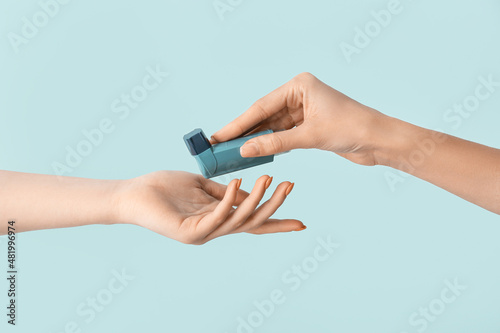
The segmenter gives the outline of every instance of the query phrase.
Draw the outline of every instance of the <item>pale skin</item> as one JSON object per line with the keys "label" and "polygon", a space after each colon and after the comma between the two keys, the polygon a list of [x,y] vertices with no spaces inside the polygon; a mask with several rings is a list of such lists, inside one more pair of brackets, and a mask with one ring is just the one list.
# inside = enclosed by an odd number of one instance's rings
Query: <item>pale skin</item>
{"label": "pale skin", "polygon": [[249,140],[241,149],[241,156],[246,157],[263,156],[296,149],[316,148],[333,152],[355,163],[368,166],[383,165],[406,172],[440,187],[464,199],[495,213],[500,215],[500,150],[416,126],[398,119],[387,116],[350,98],[322,82],[310,73],[302,73],[254,103],[248,110],[213,135],[211,142],[223,142],[245,134],[271,129],[279,132],[262,136]]}
{"label": "pale skin", "polygon": [[[368,166],[383,165],[404,171],[438,186],[494,213],[500,214],[500,150],[416,126],[388,116],[357,102],[325,84],[309,73],[303,73],[254,103],[247,111],[213,135],[212,142],[223,142],[242,135],[270,128],[279,132],[251,139],[240,149],[243,157],[263,156],[300,148],[314,148],[331,151],[355,163]],[[128,180],[102,180],[0,171],[0,221],[4,221],[5,227],[0,227],[0,234],[7,233],[7,221],[15,220],[16,232],[44,229],[80,226],[94,224],[136,224],[173,239],[190,244],[203,244],[215,238],[229,234],[244,232],[256,234],[297,231],[306,229],[302,222],[294,219],[279,220],[270,218],[283,203],[293,187],[293,183],[285,182],[278,185],[269,200],[258,206],[273,179],[268,176],[259,177],[250,193],[240,190],[241,180],[235,178],[227,186],[205,179],[201,176],[179,171],[161,171]]]}
{"label": "pale skin", "polygon": [[202,176],[180,171],[160,171],[127,180],[104,180],[34,174],[6,171],[0,171],[0,221],[5,221],[5,227],[0,227],[0,234],[7,234],[7,221],[14,220],[16,232],[45,229],[81,226],[95,224],[135,224],[184,243],[200,245],[223,235],[245,232],[255,234],[297,231],[306,229],[302,222],[294,219],[269,219],[283,203],[293,188],[293,184],[287,181],[279,184],[269,200],[258,206],[270,185],[273,177],[263,176],[258,179],[249,194],[240,188],[242,179],[233,179],[227,186],[203,178]]}

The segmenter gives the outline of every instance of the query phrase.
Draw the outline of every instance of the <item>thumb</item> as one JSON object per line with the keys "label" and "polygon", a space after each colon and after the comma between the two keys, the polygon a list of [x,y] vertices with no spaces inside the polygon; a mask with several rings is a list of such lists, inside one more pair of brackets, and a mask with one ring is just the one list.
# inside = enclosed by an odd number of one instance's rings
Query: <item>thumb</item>
{"label": "thumb", "polygon": [[298,148],[303,148],[307,139],[302,134],[300,128],[293,128],[293,129],[260,136],[247,141],[240,149],[240,153],[242,157],[254,157],[271,155],[287,151]]}

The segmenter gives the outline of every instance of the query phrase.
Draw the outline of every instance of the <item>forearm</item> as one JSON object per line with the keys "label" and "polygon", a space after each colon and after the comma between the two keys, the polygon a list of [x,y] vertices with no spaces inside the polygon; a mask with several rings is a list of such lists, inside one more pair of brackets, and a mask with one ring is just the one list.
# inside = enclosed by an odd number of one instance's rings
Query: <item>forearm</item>
{"label": "forearm", "polygon": [[1,223],[6,223],[10,220],[16,220],[16,232],[33,230],[68,227],[96,224],[109,224],[117,222],[118,208],[118,194],[123,182],[119,180],[102,180],[23,173],[7,171],[0,171],[0,233],[5,235],[7,228],[1,227]]}
{"label": "forearm", "polygon": [[377,164],[385,165],[406,172],[436,185],[460,197],[495,213],[500,214],[500,150],[441,133],[422,128],[393,118],[387,117],[384,121],[383,132],[376,155]]}

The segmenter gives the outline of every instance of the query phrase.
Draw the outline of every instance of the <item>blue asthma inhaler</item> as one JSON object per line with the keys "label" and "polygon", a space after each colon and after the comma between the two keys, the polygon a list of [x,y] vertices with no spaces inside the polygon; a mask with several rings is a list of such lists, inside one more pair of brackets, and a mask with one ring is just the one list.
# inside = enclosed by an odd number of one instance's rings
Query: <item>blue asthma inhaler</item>
{"label": "blue asthma inhaler", "polygon": [[253,138],[261,135],[273,133],[272,129],[256,133],[229,141],[212,145],[211,144],[202,130],[198,128],[190,132],[183,137],[187,147],[191,154],[196,160],[202,175],[206,178],[210,178],[236,171],[271,162],[274,160],[274,155],[250,158],[243,158],[240,154],[240,147],[247,141]]}

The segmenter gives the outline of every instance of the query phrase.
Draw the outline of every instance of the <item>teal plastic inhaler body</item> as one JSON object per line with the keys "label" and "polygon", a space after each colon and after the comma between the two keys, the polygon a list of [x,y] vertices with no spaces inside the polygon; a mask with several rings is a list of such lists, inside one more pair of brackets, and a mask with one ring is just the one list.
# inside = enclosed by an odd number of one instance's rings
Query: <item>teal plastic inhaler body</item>
{"label": "teal plastic inhaler body", "polygon": [[183,136],[183,138],[188,149],[197,162],[202,175],[206,178],[210,178],[271,162],[274,160],[274,155],[251,158],[243,158],[240,153],[240,147],[247,141],[253,138],[261,135],[273,133],[272,129],[256,133],[229,141],[212,145],[211,144],[201,129],[198,128]]}

